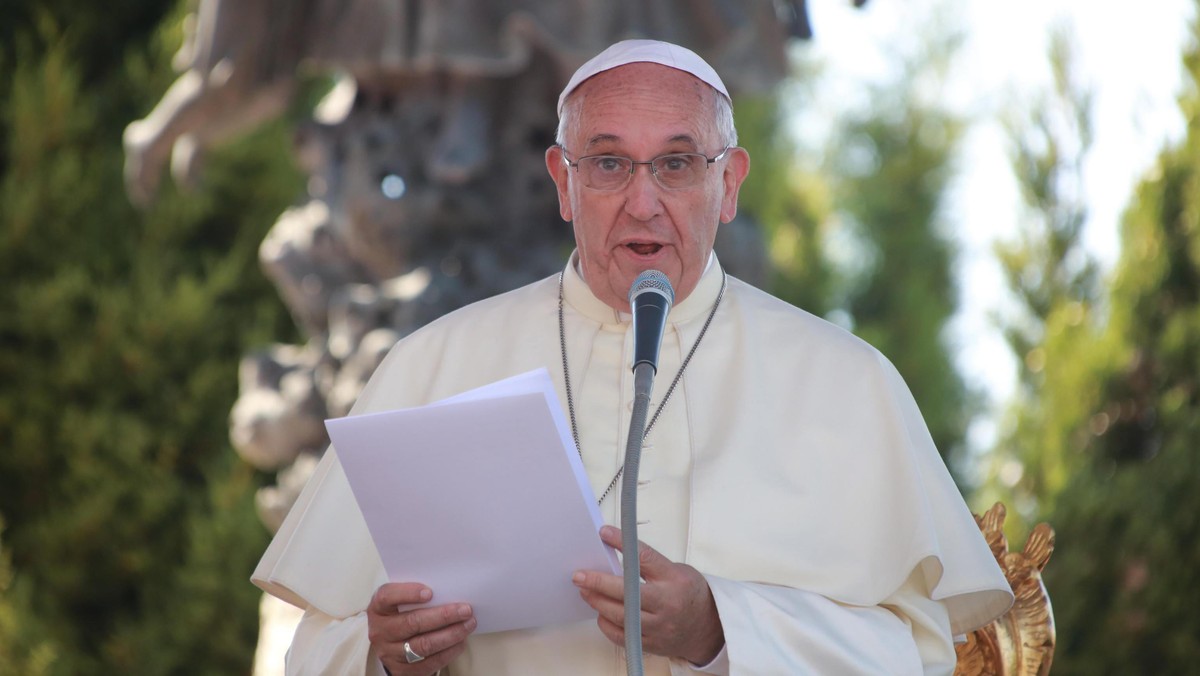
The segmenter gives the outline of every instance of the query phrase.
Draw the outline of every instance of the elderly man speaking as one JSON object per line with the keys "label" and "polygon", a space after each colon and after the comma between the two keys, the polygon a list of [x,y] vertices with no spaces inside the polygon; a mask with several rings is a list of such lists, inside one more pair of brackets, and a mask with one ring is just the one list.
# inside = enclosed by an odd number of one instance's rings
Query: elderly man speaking
{"label": "elderly man speaking", "polygon": [[[663,271],[676,292],[661,345],[661,398],[654,402],[638,481],[642,631],[646,674],[949,674],[955,667],[953,638],[989,622],[1008,608],[1012,593],[940,459],[910,392],[890,362],[861,339],[727,275],[712,252],[717,227],[732,220],[751,159],[737,142],[728,92],[714,69],[689,50],[658,41],[630,40],[612,46],[579,68],[560,96],[558,142],[545,153],[564,219],[573,224],[577,248],[559,275],[454,312],[400,341],[367,384],[354,414],[418,406],[531,369],[547,367],[568,410],[576,444],[606,523],[619,523],[617,492],[632,396],[629,289],[644,270]],[[287,658],[289,674],[607,675],[624,673],[622,577],[595,571],[576,571],[572,579],[597,620],[479,635],[470,605],[438,602],[438,591],[416,582],[388,582],[334,450],[330,450],[255,571],[254,583],[305,610]],[[620,530],[609,524],[599,533],[605,544],[621,548]],[[397,528],[421,514],[396,514]]]}

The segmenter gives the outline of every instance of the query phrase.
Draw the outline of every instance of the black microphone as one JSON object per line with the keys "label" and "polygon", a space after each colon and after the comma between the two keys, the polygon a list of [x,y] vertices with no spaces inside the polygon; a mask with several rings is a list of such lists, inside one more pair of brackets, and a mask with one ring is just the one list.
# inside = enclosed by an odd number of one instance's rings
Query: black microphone
{"label": "black microphone", "polygon": [[667,316],[674,300],[674,292],[670,282],[665,274],[656,270],[646,270],[639,275],[632,284],[629,294],[629,302],[632,312],[632,325],[634,333],[634,351],[633,366],[635,370],[640,363],[648,363],[656,374],[659,353]]}

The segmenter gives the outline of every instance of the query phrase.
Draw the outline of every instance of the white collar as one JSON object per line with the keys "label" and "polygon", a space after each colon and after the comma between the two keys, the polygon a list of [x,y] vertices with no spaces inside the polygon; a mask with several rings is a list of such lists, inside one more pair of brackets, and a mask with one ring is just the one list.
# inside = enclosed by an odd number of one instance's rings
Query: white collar
{"label": "white collar", "polygon": [[[576,311],[602,324],[623,324],[630,322],[630,314],[612,308],[595,296],[579,271],[578,250],[571,254],[563,274],[564,301]],[[697,285],[685,299],[673,306],[667,320],[672,323],[685,322],[699,316],[707,316],[721,289],[723,272],[715,254],[711,252],[705,269]]]}

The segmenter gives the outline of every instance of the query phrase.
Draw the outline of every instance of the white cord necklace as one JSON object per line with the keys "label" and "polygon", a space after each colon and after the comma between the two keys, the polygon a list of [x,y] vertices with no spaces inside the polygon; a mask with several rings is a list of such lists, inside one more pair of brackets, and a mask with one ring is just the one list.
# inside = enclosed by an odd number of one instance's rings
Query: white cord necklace
{"label": "white cord necklace", "polygon": [[[565,337],[564,306],[564,275],[560,273],[558,283],[558,318],[560,345],[563,367],[565,389],[573,437],[582,460],[582,451],[578,432],[569,371]],[[646,428],[643,438],[648,435],[677,385],[706,333],[720,305],[727,286],[727,274],[722,270],[722,281],[720,290],[711,310],[695,342],[686,356],[663,398],[657,407]],[[624,468],[623,463],[604,492],[597,501],[599,505],[610,494],[622,475]]]}

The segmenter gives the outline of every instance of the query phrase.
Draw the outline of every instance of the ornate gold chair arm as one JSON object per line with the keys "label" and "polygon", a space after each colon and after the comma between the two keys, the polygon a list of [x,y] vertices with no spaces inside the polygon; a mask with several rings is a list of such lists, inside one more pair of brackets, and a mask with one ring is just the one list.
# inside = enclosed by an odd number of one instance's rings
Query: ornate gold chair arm
{"label": "ornate gold chair arm", "polygon": [[1030,534],[1021,552],[1010,552],[1002,528],[1007,513],[1004,505],[998,502],[981,517],[976,515],[976,521],[1012,588],[1015,598],[1014,606],[1003,616],[967,636],[967,641],[956,646],[958,661],[955,676],[1043,676],[1049,672],[1055,646],[1055,628],[1050,598],[1042,581],[1041,572],[1051,556],[1054,546],[1054,531],[1048,524],[1038,524]]}

